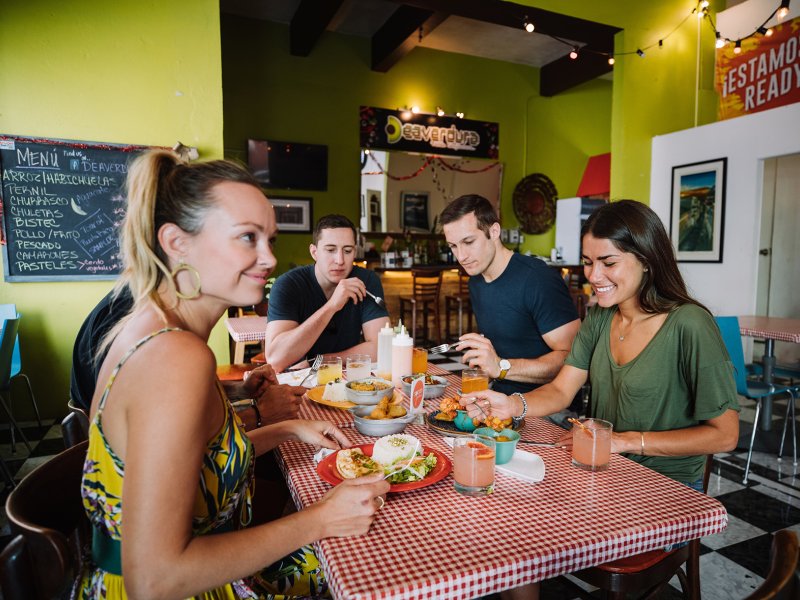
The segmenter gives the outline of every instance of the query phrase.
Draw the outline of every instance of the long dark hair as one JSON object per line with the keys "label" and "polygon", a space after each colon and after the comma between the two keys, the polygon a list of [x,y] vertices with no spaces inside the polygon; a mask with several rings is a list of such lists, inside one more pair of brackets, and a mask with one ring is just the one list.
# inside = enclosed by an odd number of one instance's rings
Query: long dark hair
{"label": "long dark hair", "polygon": [[646,269],[639,290],[639,304],[646,313],[665,313],[682,304],[694,304],[710,312],[706,307],[690,296],[676,262],[673,248],[663,224],[654,211],[644,204],[631,200],[620,200],[600,207],[588,218],[581,230],[581,238],[588,234],[599,239],[609,239],[619,251],[633,253]]}

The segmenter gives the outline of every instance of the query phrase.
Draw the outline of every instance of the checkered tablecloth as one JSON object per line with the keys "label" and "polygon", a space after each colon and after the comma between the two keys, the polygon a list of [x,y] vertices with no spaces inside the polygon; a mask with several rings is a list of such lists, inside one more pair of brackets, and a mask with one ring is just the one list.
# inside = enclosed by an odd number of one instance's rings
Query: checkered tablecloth
{"label": "checkered tablecloth", "polygon": [[[495,493],[487,497],[467,497],[454,492],[452,476],[425,488],[390,495],[368,534],[361,537],[326,539],[315,544],[335,599],[468,599],[600,564],[608,561],[719,532],[727,526],[727,513],[720,503],[618,455],[613,455],[608,472],[588,473],[572,466],[569,453],[560,448],[535,448],[547,467],[544,481],[531,484],[497,472]],[[296,504],[301,508],[319,500],[330,487],[316,475],[312,447],[290,441],[279,448],[280,461]],[[525,438],[553,442],[563,431],[541,418],[528,419],[522,432]],[[443,438],[423,425],[410,425],[405,431],[418,437],[426,447],[433,448],[452,458],[452,451]],[[375,442],[350,427],[343,432],[354,444]]]}
{"label": "checkered tablecloth", "polygon": [[225,324],[232,339],[236,342],[263,341],[265,338],[267,318],[258,316],[247,316],[245,317],[239,317],[229,318],[225,320]]}
{"label": "checkered tablecloth", "polygon": [[739,316],[740,333],[745,336],[759,338],[771,339],[793,343],[800,343],[800,319],[754,316]]}

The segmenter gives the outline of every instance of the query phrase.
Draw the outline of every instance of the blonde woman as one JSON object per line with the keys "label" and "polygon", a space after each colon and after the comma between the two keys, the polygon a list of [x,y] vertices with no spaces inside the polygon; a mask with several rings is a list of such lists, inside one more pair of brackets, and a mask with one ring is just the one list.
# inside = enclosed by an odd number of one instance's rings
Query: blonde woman
{"label": "blonde woman", "polygon": [[[328,422],[291,420],[258,428],[246,435],[215,375],[216,360],[207,343],[210,331],[228,307],[254,304],[261,299],[265,283],[277,263],[271,249],[277,230],[272,207],[246,170],[226,161],[187,164],[165,151],[150,151],[135,160],[128,177],[128,207],[121,243],[125,267],[119,284],[129,286],[135,301],[131,313],[110,332],[101,351],[109,350],[99,372],[99,385],[92,401],[89,444],[82,485],[84,504],[93,526],[93,567],[84,574],[81,587],[83,598],[259,598],[272,594],[322,595],[327,591],[312,552],[304,546],[323,537],[358,535],[367,532],[389,486],[378,475],[341,484],[310,508],[267,524],[240,530],[250,518],[253,458],[290,439],[332,448],[347,442],[341,431]],[[277,561],[291,552],[290,570]]]}

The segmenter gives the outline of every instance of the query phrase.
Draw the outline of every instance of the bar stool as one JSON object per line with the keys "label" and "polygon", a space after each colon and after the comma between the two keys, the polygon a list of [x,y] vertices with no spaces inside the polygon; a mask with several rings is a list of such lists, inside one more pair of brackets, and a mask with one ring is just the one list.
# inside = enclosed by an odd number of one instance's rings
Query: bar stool
{"label": "bar stool", "polygon": [[442,270],[412,269],[412,288],[413,296],[400,296],[400,318],[405,320],[406,312],[410,310],[412,326],[409,333],[417,340],[417,311],[422,311],[422,321],[421,326],[422,334],[421,338],[429,341],[428,332],[428,316],[432,313],[434,318],[436,342],[441,344],[441,335],[439,303],[442,280]]}
{"label": "bar stool", "polygon": [[448,342],[451,338],[450,326],[451,324],[451,309],[458,316],[458,323],[457,336],[459,339],[463,332],[463,317],[466,312],[468,323],[468,331],[472,331],[472,313],[468,286],[469,276],[462,268],[459,268],[459,288],[457,294],[449,294],[445,296],[445,337]]}

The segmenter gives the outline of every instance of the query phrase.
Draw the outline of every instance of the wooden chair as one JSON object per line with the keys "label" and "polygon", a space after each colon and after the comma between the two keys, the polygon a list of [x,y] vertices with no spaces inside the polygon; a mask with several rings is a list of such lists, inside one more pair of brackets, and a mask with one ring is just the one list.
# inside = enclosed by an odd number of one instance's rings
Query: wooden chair
{"label": "wooden chair", "polygon": [[[31,472],[9,495],[6,504],[6,510],[12,533],[22,537],[24,550],[19,550],[18,544],[7,559],[32,573],[34,589],[21,597],[34,599],[60,597],[74,585],[90,541],[90,526],[82,504],[80,486],[88,442],[82,442],[57,455]],[[27,567],[21,564],[20,552],[27,555]]]}
{"label": "wooden chair", "polygon": [[800,597],[800,547],[797,534],[785,528],[776,532],[773,539],[771,551],[771,561],[770,570],[765,581],[750,595],[744,600],[795,600]]}
{"label": "wooden chair", "polygon": [[411,327],[409,332],[415,339],[419,339],[417,335],[417,312],[422,312],[421,338],[429,341],[433,339],[428,336],[428,317],[431,313],[434,317],[435,337],[436,343],[441,343],[441,335],[439,301],[442,282],[442,270],[412,269],[412,288],[413,296],[400,296],[400,318],[407,323],[406,316],[407,311],[411,313]]}
{"label": "wooden chair", "polygon": [[472,331],[472,321],[473,313],[471,307],[468,285],[469,280],[469,276],[463,269],[459,268],[459,288],[457,294],[449,294],[445,296],[445,338],[448,342],[452,338],[450,330],[451,318],[451,310],[457,315],[458,321],[457,337],[461,336],[463,332],[463,316],[466,314],[468,321],[468,331]]}
{"label": "wooden chair", "polygon": [[[630,593],[640,593],[639,599],[652,598],[673,576],[677,575],[685,598],[692,600],[700,600],[699,558],[700,554],[700,539],[690,541],[688,545],[668,551],[662,550],[655,550],[624,558],[576,572],[571,575],[604,591],[609,599],[622,600]],[[707,491],[713,458],[711,454],[707,455],[703,479],[703,490]],[[595,598],[572,582],[564,578],[583,598]],[[686,572],[681,568],[686,562]]]}
{"label": "wooden chair", "polygon": [[[67,405],[70,412],[62,421],[62,434],[67,448],[88,439],[89,424],[90,422],[88,413],[84,409],[80,407],[70,398]],[[75,415],[71,418],[70,419],[70,415]]]}
{"label": "wooden chair", "polygon": [[579,317],[581,321],[585,318],[587,306],[587,299],[585,295],[582,290],[570,290],[570,296],[575,306]]}
{"label": "wooden chair", "polygon": [[37,592],[29,555],[24,538],[20,535],[16,535],[0,553],[0,588],[3,600],[29,600],[41,597]]}

